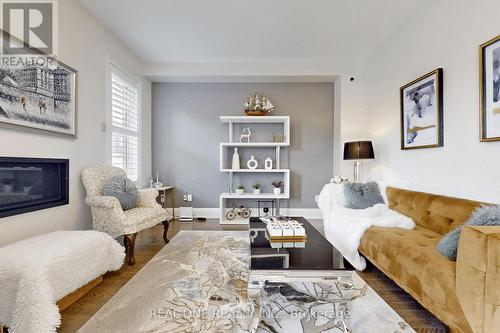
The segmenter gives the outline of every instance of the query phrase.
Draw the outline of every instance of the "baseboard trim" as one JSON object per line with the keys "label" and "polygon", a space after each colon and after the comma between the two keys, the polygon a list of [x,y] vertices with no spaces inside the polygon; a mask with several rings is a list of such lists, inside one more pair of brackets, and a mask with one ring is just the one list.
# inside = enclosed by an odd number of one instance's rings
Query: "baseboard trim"
{"label": "baseboard trim", "polygon": [[[316,208],[281,208],[280,211],[282,215],[291,216],[301,216],[307,219],[323,219],[322,214],[320,209]],[[193,211],[194,217],[203,217],[211,219],[220,217],[220,208],[194,208]],[[177,207],[174,212],[176,213],[175,217],[178,218],[178,213],[179,211]],[[171,212],[171,208],[169,211]]]}

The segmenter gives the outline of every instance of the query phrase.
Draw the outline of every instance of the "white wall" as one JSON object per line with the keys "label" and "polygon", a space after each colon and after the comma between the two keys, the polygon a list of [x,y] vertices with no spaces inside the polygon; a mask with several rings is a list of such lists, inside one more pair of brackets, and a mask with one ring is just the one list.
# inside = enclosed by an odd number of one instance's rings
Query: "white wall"
{"label": "white wall", "polygon": [[[362,107],[355,110],[343,109],[342,140],[361,139],[371,139],[375,142],[376,160],[364,163],[366,179],[382,179],[393,185],[405,188],[468,198],[490,202],[500,203],[500,178],[498,174],[500,159],[500,143],[479,143],[478,68],[478,45],[499,34],[500,8],[498,0],[469,1],[465,0],[428,0],[381,44],[371,54],[363,65],[362,92]],[[400,151],[400,126],[399,87],[408,82],[438,67],[444,68],[444,148]],[[351,163],[342,162],[342,174],[351,176]]]}
{"label": "white wall", "polygon": [[[113,35],[106,30],[99,22],[77,3],[72,0],[59,1],[59,59],[78,71],[78,138],[74,138],[37,134],[0,128],[0,155],[7,156],[69,158],[70,162],[70,203],[67,205],[0,219],[0,246],[16,240],[59,229],[91,229],[90,209],[84,204],[85,193],[80,177],[82,169],[94,163],[106,163],[106,135],[101,128],[101,123],[106,120],[106,58],[109,56],[129,71],[140,76],[142,72],[142,63]],[[151,135],[150,122],[151,117],[150,82],[145,79],[143,91],[146,98],[143,104],[145,126],[143,144],[147,147],[143,150],[144,156],[143,167],[145,171],[142,175],[149,176],[151,159],[150,146]]]}

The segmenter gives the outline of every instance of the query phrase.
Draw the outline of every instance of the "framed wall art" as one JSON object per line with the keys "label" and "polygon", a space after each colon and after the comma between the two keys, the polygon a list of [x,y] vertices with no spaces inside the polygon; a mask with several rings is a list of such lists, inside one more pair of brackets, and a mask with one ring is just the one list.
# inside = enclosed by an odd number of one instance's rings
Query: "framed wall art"
{"label": "framed wall art", "polygon": [[405,85],[400,88],[401,136],[401,150],[439,147],[443,146],[443,90],[442,86],[443,76],[443,72],[442,67],[432,71]]}
{"label": "framed wall art", "polygon": [[[73,136],[77,135],[76,98],[77,71],[52,57],[41,53],[23,55],[9,54],[0,54],[0,126],[39,131],[46,131]],[[7,35],[3,30],[2,35],[4,43]]]}
{"label": "framed wall art", "polygon": [[487,141],[500,141],[500,35],[481,45],[479,51],[480,95],[480,140],[484,142]]}

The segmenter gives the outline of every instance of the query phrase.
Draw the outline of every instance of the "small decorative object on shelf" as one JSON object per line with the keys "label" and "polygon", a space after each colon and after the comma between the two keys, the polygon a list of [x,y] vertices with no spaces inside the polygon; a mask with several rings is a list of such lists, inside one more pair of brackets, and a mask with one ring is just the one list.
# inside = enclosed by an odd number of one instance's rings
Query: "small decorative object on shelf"
{"label": "small decorative object on shelf", "polygon": [[251,134],[250,127],[243,129],[243,133],[240,136],[240,143],[243,143],[243,140],[246,139],[248,144],[249,142],[250,144],[250,140]]}
{"label": "small decorative object on shelf", "polygon": [[255,158],[253,154],[250,159],[247,163],[247,167],[252,170],[253,170],[257,169],[258,165],[258,161]]}
{"label": "small decorative object on shelf", "polygon": [[273,169],[273,160],[270,158],[266,158],[265,161],[265,168],[266,170],[270,170]]}
{"label": "small decorative object on shelf", "polygon": [[243,185],[239,185],[236,190],[236,194],[242,195],[243,193],[244,195],[245,187]]}
{"label": "small decorative object on shelf", "polygon": [[233,206],[226,214],[226,219],[229,220],[233,220],[238,216],[244,218],[249,218],[251,214],[251,210],[243,206],[241,206],[237,207],[234,203]]}
{"label": "small decorative object on shelf", "polygon": [[258,217],[267,217],[274,216],[275,204],[275,200],[259,200],[258,203]]}
{"label": "small decorative object on shelf", "polygon": [[156,180],[152,185],[154,185],[151,187],[156,188],[162,187],[165,185],[159,181],[159,174],[157,169]]}
{"label": "small decorative object on shelf", "polygon": [[263,116],[273,111],[274,107],[268,98],[264,96],[260,96],[256,93],[251,93],[248,98],[244,105],[245,113],[249,116]]}
{"label": "small decorative object on shelf", "polygon": [[332,178],[331,178],[330,182],[336,184],[341,184],[348,181],[348,179],[341,176],[336,176]]}
{"label": "small decorative object on shelf", "polygon": [[238,153],[238,149],[239,148],[235,147],[232,159],[232,170],[239,170],[240,168],[240,158]]}
{"label": "small decorative object on shelf", "polygon": [[273,193],[276,195],[280,195],[281,193],[281,187],[283,184],[283,182],[279,180],[280,181],[276,180],[272,182],[273,188],[274,186]]}
{"label": "small decorative object on shelf", "polygon": [[274,135],[273,133],[273,143],[285,143],[287,139],[287,136],[285,135]]}
{"label": "small decorative object on shelf", "polygon": [[260,194],[261,192],[262,185],[258,182],[257,182],[252,185],[253,189],[253,193],[256,194]]}

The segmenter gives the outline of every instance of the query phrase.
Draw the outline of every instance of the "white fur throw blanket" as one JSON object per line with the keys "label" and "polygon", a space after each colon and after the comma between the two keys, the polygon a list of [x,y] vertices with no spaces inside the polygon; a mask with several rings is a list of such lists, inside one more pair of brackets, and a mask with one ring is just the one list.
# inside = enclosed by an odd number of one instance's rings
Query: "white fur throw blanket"
{"label": "white fur throw blanket", "polygon": [[55,332],[60,323],[60,312],[55,302],[108,271],[120,269],[124,260],[124,248],[109,235],[101,232],[93,231],[57,231],[13,243],[0,248],[0,322],[9,328],[10,333],[35,333]]}
{"label": "white fur throw blanket", "polygon": [[[344,203],[344,198],[343,185],[330,183],[324,186],[318,198],[318,205],[323,214],[325,233],[326,238],[341,252],[345,259],[351,263],[356,269],[361,271],[366,268],[366,263],[365,258],[360,255],[358,250],[363,233],[372,226],[391,227],[398,227],[406,229],[412,229],[416,226],[413,220],[397,212],[392,210],[385,204],[378,204],[372,207],[365,209],[353,209],[345,208]],[[379,183],[379,187],[386,203],[388,202],[385,193],[386,187]]]}

